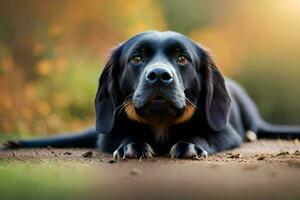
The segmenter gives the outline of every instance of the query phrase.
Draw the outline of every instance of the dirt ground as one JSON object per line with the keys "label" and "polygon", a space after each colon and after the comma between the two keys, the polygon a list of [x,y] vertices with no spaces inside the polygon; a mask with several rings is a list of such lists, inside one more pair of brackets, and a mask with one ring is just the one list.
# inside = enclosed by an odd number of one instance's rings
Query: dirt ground
{"label": "dirt ground", "polygon": [[0,151],[0,165],[4,163],[13,166],[15,162],[34,163],[39,164],[51,160],[58,164],[67,163],[78,162],[85,165],[89,171],[86,176],[93,184],[89,185],[90,194],[89,198],[106,199],[152,199],[156,198],[165,199],[255,199],[300,199],[300,144],[299,140],[288,141],[282,140],[260,140],[258,141],[244,144],[241,148],[209,156],[207,159],[193,160],[176,160],[168,158],[155,158],[147,160],[135,160],[113,161],[111,155],[103,154],[91,149],[55,149],[49,148],[45,149],[13,150]]}

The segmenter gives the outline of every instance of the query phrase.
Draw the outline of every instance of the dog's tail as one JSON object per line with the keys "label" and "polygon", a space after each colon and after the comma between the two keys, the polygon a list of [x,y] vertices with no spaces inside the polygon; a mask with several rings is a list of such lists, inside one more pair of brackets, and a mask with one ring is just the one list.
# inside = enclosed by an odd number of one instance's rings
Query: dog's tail
{"label": "dog's tail", "polygon": [[65,148],[71,147],[84,148],[95,147],[97,146],[97,142],[99,135],[94,128],[77,133],[71,133],[58,136],[48,137],[40,139],[25,140],[13,141],[8,141],[2,145],[5,148],[31,148],[44,147]]}
{"label": "dog's tail", "polygon": [[261,138],[276,138],[289,139],[293,139],[300,138],[300,126],[279,125],[276,125],[268,123],[262,120],[259,123],[257,134],[258,137]]}
{"label": "dog's tail", "polygon": [[263,120],[259,113],[255,104],[248,95],[245,90],[232,80],[228,79],[227,82],[232,93],[241,109],[242,118],[245,129],[256,133],[258,138],[274,138],[291,139],[300,138],[300,126],[278,125],[271,124]]}

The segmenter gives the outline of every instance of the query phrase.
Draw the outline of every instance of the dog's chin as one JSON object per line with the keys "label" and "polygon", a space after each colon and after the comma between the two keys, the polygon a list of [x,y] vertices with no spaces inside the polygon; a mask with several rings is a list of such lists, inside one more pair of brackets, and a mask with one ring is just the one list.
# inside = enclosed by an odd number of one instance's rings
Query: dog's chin
{"label": "dog's chin", "polygon": [[180,108],[177,107],[171,103],[166,101],[155,100],[148,103],[144,106],[139,108],[135,108],[137,114],[144,118],[153,119],[159,119],[159,120],[176,118],[183,114],[184,110],[184,107]]}
{"label": "dog's chin", "polygon": [[157,98],[150,101],[144,104],[142,105],[144,106],[137,107],[134,103],[128,104],[125,108],[128,118],[136,121],[153,125],[156,124],[166,125],[166,126],[170,125],[184,122],[190,119],[193,115],[196,109],[188,104],[181,107],[176,106],[176,103],[172,103],[171,101],[164,100],[166,99]]}

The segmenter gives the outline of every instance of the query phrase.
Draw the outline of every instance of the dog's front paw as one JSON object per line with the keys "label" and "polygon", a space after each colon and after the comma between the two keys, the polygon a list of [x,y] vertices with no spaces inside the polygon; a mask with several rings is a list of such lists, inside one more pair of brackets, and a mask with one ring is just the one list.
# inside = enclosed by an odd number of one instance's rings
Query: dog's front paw
{"label": "dog's front paw", "polygon": [[178,158],[191,159],[195,158],[197,159],[201,157],[207,158],[208,154],[208,152],[198,145],[190,143],[183,142],[179,142],[172,146],[170,153],[171,158]]}
{"label": "dog's front paw", "polygon": [[114,159],[131,159],[148,158],[152,158],[154,154],[155,154],[153,149],[149,144],[145,143],[139,144],[141,143],[129,143],[129,144],[119,147],[118,149],[114,151],[113,155]]}

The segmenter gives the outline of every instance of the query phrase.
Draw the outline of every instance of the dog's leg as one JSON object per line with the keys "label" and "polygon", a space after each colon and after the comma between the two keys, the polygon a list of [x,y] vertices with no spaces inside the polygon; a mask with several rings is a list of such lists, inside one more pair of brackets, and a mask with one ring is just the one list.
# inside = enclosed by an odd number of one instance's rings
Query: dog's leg
{"label": "dog's leg", "polygon": [[113,152],[114,159],[131,159],[148,158],[152,158],[154,154],[155,154],[153,149],[148,143],[140,142],[136,142],[132,139],[131,138],[128,138],[124,139],[119,147]]}
{"label": "dog's leg", "polygon": [[9,149],[12,148],[27,148],[48,147],[62,148],[73,147],[85,148],[90,147],[96,147],[99,135],[94,128],[89,129],[76,134],[67,134],[49,137],[39,139],[8,141],[7,142],[3,144],[3,148]]}
{"label": "dog's leg", "polygon": [[241,137],[229,123],[224,130],[219,132],[215,132],[209,133],[204,136],[195,136],[182,140],[177,143],[173,145],[170,151],[170,156],[173,158],[192,158],[207,157],[208,155],[213,153],[230,149],[237,147],[243,142]]}

